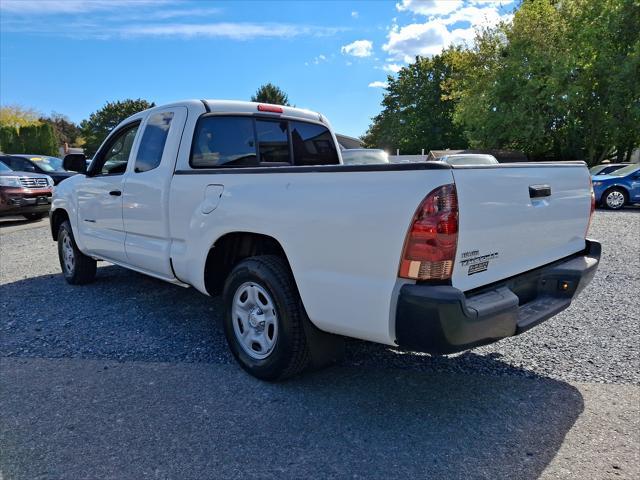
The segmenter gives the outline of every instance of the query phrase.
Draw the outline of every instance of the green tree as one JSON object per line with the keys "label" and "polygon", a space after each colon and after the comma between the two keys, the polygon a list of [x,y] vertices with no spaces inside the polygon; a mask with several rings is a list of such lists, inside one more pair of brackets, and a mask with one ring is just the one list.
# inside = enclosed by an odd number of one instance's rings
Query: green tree
{"label": "green tree", "polygon": [[268,83],[261,86],[251,98],[251,102],[265,103],[279,105],[290,106],[288,96],[282,89],[271,83]]}
{"label": "green tree", "polygon": [[93,156],[99,147],[111,130],[117,126],[121,121],[134,114],[154,106],[155,104],[142,99],[127,99],[122,101],[108,102],[99,110],[91,114],[89,119],[82,121],[80,125],[80,132],[85,143],[84,147],[88,156]]}
{"label": "green tree", "polygon": [[43,155],[48,155],[55,156],[59,155],[58,146],[53,128],[49,124],[43,123],[39,125],[28,126],[20,128],[20,135],[23,139],[25,151],[24,153],[35,153]]}
{"label": "green tree", "polygon": [[634,148],[640,147],[640,29],[640,3],[636,0],[602,0],[595,2],[584,0],[571,0],[560,4],[560,11],[567,20],[567,43],[570,57],[572,84],[568,101],[570,110],[576,113],[576,127],[584,141],[583,147],[587,158],[594,164],[606,158],[616,158],[621,161],[628,160]]}
{"label": "green tree", "polygon": [[23,126],[19,129],[12,127],[4,126],[0,127],[0,150],[9,153],[26,153],[55,156],[59,155],[58,146],[52,127],[48,124],[44,123]]}
{"label": "green tree", "polygon": [[366,146],[393,150],[398,149],[405,154],[418,154],[423,149],[465,148],[467,144],[460,126],[453,124],[453,114],[456,100],[446,95],[445,87],[455,74],[453,67],[453,58],[461,53],[460,49],[453,48],[431,58],[416,57],[415,62],[401,69],[396,77],[388,76],[388,85],[382,101],[382,112],[375,117],[367,132],[363,137]]}
{"label": "green tree", "polygon": [[33,109],[24,107],[17,105],[7,105],[0,107],[0,126],[18,128],[18,129],[23,126],[34,125],[39,123],[38,117],[39,117],[38,113]]}
{"label": "green tree", "polygon": [[640,22],[640,4],[632,0],[604,0],[600,2],[585,0],[528,0],[523,2],[512,21],[478,33],[472,49],[456,58],[458,70],[465,72],[449,84],[449,95],[457,100],[454,121],[463,128],[471,146],[481,148],[501,147],[522,150],[534,159],[584,159],[593,164],[613,155],[626,158],[638,143],[640,127],[639,60],[640,47],[637,26]]}
{"label": "green tree", "polygon": [[53,129],[58,145],[62,145],[66,142],[70,146],[77,146],[80,135],[80,128],[65,115],[54,112],[49,116],[40,118],[40,122],[49,124]]}
{"label": "green tree", "polygon": [[24,147],[17,128],[12,126],[6,126],[2,125],[0,128],[0,152],[8,153],[24,152]]}

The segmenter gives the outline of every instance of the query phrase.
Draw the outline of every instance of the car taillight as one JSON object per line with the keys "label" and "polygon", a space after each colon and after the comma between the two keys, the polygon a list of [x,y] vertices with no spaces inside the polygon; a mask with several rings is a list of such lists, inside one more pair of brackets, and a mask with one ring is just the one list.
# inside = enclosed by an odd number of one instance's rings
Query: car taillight
{"label": "car taillight", "polygon": [[587,235],[592,221],[596,206],[595,195],[593,187],[591,180],[590,183],[591,199],[590,214],[587,226],[585,233],[585,239]]}
{"label": "car taillight", "polygon": [[458,204],[455,184],[449,184],[437,188],[430,192],[422,202],[415,214],[406,238],[401,261],[399,275],[400,277],[418,280],[446,280],[451,278],[457,245],[458,231]]}

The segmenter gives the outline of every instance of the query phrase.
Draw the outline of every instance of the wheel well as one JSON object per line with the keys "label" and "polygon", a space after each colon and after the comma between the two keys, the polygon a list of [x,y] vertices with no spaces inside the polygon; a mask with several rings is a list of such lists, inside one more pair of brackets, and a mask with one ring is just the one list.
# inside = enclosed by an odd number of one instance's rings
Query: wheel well
{"label": "wheel well", "polygon": [[52,213],[50,223],[52,236],[55,241],[57,241],[58,233],[60,225],[65,221],[69,219],[68,213],[63,209],[57,209]]}
{"label": "wheel well", "polygon": [[242,260],[249,257],[259,255],[278,255],[288,262],[284,250],[278,241],[272,237],[260,234],[247,232],[234,232],[226,234],[218,239],[210,250],[207,257],[204,274],[206,291],[211,295],[215,295],[221,293],[226,278],[234,267]]}
{"label": "wheel well", "polygon": [[610,191],[614,190],[618,190],[622,192],[625,197],[626,200],[630,199],[629,198],[629,194],[627,190],[624,186],[619,185],[615,185],[606,189],[602,196],[605,197]]}

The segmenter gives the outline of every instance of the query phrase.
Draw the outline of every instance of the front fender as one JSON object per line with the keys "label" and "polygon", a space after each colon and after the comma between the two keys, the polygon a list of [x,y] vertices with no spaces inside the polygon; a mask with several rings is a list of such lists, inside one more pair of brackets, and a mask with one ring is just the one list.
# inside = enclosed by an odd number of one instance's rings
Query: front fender
{"label": "front fender", "polygon": [[80,174],[70,177],[56,186],[54,190],[50,212],[50,220],[57,210],[65,210],[69,219],[76,243],[81,251],[85,248],[80,235],[77,222],[78,216],[76,186],[79,182],[84,180],[85,176]]}

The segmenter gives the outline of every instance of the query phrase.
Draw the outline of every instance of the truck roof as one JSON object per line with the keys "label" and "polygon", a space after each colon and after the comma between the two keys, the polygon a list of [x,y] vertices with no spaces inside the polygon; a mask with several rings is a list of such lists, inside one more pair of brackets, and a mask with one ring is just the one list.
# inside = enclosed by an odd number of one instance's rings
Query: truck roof
{"label": "truck roof", "polygon": [[302,119],[326,122],[323,116],[317,112],[294,107],[277,105],[272,105],[264,103],[230,100],[207,99],[202,101],[212,112],[225,113],[258,113],[258,105],[267,105],[282,108],[282,113],[289,117],[297,117]]}

